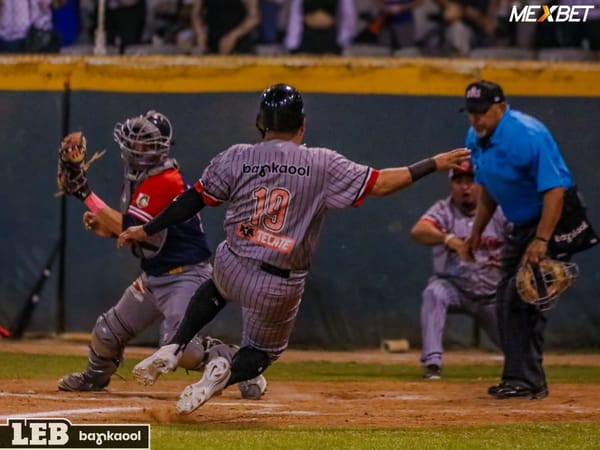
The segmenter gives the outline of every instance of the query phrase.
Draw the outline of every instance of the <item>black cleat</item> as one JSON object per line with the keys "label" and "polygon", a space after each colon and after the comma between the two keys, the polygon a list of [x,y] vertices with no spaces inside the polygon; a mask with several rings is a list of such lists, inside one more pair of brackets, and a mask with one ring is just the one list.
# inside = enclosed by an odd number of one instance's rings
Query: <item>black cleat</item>
{"label": "black cleat", "polygon": [[488,389],[488,394],[494,397],[499,390],[504,388],[510,385],[505,381],[501,381],[499,384],[490,386]]}
{"label": "black cleat", "polygon": [[488,394],[498,399],[519,398],[542,399],[548,396],[549,392],[546,385],[536,388],[525,387],[512,385],[506,382],[503,382],[498,385],[492,386],[488,389]]}
{"label": "black cleat", "polygon": [[69,375],[66,375],[58,380],[58,389],[62,391],[77,392],[90,392],[105,391],[109,382],[101,383],[94,382],[86,373],[77,372]]}
{"label": "black cleat", "polygon": [[437,365],[433,364],[431,364],[426,366],[425,365],[423,377],[424,379],[433,380],[441,379],[441,367]]}

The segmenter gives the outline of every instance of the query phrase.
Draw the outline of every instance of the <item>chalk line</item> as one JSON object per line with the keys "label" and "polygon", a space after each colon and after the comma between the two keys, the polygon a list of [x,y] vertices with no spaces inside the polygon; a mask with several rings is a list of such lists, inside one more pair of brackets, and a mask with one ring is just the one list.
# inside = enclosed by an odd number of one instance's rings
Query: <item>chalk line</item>
{"label": "chalk line", "polygon": [[142,411],[145,407],[105,407],[103,408],[68,409],[62,410],[58,410],[35,412],[28,413],[26,412],[15,413],[7,415],[0,415],[0,420],[5,420],[9,418],[20,418],[43,417],[49,418],[56,417],[62,417],[66,415],[79,415],[101,413],[124,412]]}

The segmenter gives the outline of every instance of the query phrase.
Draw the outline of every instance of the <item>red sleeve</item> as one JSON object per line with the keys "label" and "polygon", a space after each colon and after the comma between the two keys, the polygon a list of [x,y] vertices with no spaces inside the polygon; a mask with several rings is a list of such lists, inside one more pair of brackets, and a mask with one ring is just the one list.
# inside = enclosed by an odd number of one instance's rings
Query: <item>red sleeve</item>
{"label": "red sleeve", "polygon": [[363,191],[356,200],[353,204],[353,206],[357,207],[361,205],[366,197],[372,190],[379,176],[379,170],[375,169],[371,169],[369,176],[365,184]]}
{"label": "red sleeve", "polygon": [[443,229],[438,222],[433,219],[429,217],[422,217],[418,220],[420,221],[427,222],[431,224],[439,230],[441,231],[445,231]]}
{"label": "red sleeve", "polygon": [[149,221],[169,205],[171,201],[185,191],[185,183],[178,169],[170,169],[153,176],[149,177],[142,182],[132,196],[128,210],[128,214],[145,223]]}
{"label": "red sleeve", "polygon": [[201,181],[202,180],[198,180],[194,185],[195,190],[202,195],[202,199],[203,201],[206,205],[216,207],[214,206],[219,206],[222,202],[215,197],[206,192]]}

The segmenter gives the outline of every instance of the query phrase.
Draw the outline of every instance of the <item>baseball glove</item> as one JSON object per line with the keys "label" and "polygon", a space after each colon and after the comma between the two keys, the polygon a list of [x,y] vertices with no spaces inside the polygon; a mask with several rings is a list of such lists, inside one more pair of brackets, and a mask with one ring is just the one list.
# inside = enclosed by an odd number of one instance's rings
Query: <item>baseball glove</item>
{"label": "baseball glove", "polygon": [[58,189],[57,196],[68,194],[83,200],[90,194],[87,177],[87,170],[93,162],[102,156],[105,151],[95,153],[90,160],[86,162],[86,139],[82,132],[73,132],[63,138],[60,144],[57,173],[57,181]]}
{"label": "baseball glove", "polygon": [[554,306],[560,294],[573,284],[578,274],[578,266],[574,263],[548,259],[544,259],[536,266],[529,264],[521,266],[517,272],[516,277],[516,285],[517,291],[521,299],[526,303],[538,306],[541,310],[547,310]]}

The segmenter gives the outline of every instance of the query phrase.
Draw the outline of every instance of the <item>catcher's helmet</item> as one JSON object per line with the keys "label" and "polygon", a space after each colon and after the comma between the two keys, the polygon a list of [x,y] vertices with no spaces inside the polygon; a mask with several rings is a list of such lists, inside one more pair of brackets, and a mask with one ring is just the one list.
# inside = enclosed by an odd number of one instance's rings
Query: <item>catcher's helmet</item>
{"label": "catcher's helmet", "polygon": [[517,272],[515,280],[517,292],[522,300],[526,303],[537,306],[541,310],[547,310],[553,307],[558,299],[559,295],[572,285],[579,273],[578,266],[574,263],[548,259],[544,259],[536,266],[529,264],[521,266]]}
{"label": "catcher's helmet", "polygon": [[292,132],[298,130],[301,126],[305,117],[304,112],[304,106],[302,97],[298,90],[291,86],[286,84],[276,84],[264,90],[261,96],[259,111],[256,121],[256,126],[263,135],[268,131]]}
{"label": "catcher's helmet", "polygon": [[121,150],[121,156],[128,169],[136,171],[145,170],[158,164],[167,158],[172,144],[172,128],[169,119],[164,115],[156,111],[152,110],[142,115],[127,119],[124,123],[116,123],[113,135]]}

